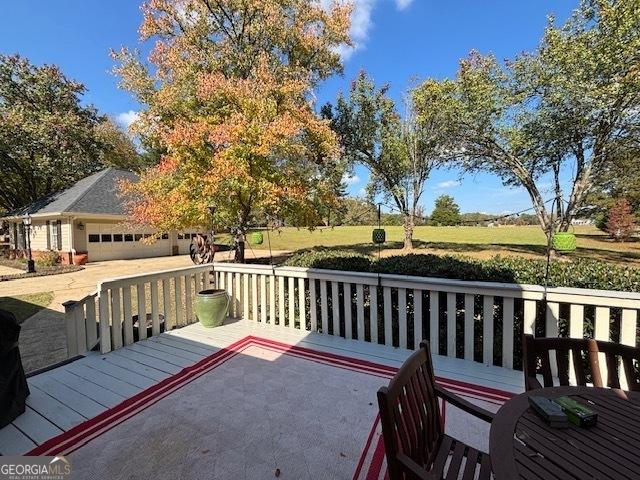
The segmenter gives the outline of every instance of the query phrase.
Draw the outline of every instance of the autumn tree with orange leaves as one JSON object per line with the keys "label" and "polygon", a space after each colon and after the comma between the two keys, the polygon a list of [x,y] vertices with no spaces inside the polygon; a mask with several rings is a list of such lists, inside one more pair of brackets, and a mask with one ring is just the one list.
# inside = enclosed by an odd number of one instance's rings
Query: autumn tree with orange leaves
{"label": "autumn tree with orange leaves", "polygon": [[[161,232],[192,226],[216,225],[246,232],[252,215],[258,213],[286,219],[293,225],[314,226],[320,219],[320,205],[335,204],[335,192],[340,180],[337,139],[326,121],[314,112],[313,92],[318,83],[342,69],[338,47],[351,44],[348,34],[351,8],[348,4],[301,0],[150,0],[142,5],[143,21],[139,31],[142,42],[154,42],[150,55],[143,61],[137,52],[125,48],[112,54],[117,62],[115,69],[123,88],[132,92],[144,107],[134,128],[144,137],[155,139],[165,153],[157,166],[144,172],[139,183],[123,186],[130,198],[129,211],[135,222],[153,227]],[[209,212],[209,205],[215,206],[214,219]]]}

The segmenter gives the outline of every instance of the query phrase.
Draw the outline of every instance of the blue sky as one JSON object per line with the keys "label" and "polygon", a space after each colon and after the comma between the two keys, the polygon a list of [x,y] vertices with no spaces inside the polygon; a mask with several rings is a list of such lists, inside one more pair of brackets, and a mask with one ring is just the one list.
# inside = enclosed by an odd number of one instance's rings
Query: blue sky
{"label": "blue sky", "polygon": [[[562,22],[577,5],[577,0],[448,0],[355,0],[352,33],[356,45],[354,49],[344,51],[345,67],[343,76],[331,78],[322,85],[317,93],[318,105],[334,100],[337,92],[346,89],[359,70],[364,69],[379,83],[390,83],[392,95],[398,100],[414,79],[452,77],[457,69],[458,60],[472,49],[485,53],[492,52],[499,58],[509,58],[521,51],[534,49],[544,29],[547,14],[552,13]],[[52,63],[59,65],[68,76],[84,83],[88,90],[84,100],[124,123],[131,120],[139,107],[128,93],[117,89],[117,79],[109,73],[113,65],[108,55],[109,49],[123,46],[137,46],[137,30],[141,17],[138,0],[98,0],[46,2],[34,0],[4,3],[0,32],[0,52],[7,54],[19,53],[37,64]],[[457,170],[438,170],[430,177],[422,203],[428,212],[432,209],[434,198],[443,193],[453,195],[463,211],[510,212],[528,208],[531,204],[524,190],[504,188],[499,179],[489,174],[460,177]],[[358,167],[349,181],[348,192],[357,195],[366,184],[368,174],[364,168]]]}

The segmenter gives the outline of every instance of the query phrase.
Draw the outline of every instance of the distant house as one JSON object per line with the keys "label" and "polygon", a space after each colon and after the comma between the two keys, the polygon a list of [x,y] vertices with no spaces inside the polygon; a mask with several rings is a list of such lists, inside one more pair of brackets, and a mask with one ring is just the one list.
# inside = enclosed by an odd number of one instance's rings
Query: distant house
{"label": "distant house", "polygon": [[3,219],[9,223],[10,251],[22,257],[27,245],[23,218],[27,215],[31,217],[30,239],[32,251],[36,259],[41,251],[57,250],[63,263],[79,263],[109,260],[164,256],[188,253],[191,240],[197,229],[192,232],[170,232],[151,244],[140,241],[156,233],[151,229],[131,229],[126,223],[127,217],[124,210],[123,199],[117,194],[119,179],[137,181],[137,174],[112,168],[108,168],[79,181],[68,189],[49,195],[25,207],[8,213]]}

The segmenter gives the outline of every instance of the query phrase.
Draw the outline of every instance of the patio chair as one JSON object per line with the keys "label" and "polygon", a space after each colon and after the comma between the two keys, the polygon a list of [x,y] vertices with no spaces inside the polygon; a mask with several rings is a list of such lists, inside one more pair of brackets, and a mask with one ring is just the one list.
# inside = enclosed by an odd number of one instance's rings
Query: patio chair
{"label": "patio chair", "polygon": [[552,366],[553,356],[549,354],[555,351],[555,365],[557,369],[557,376],[559,384],[563,386],[570,385],[569,376],[570,365],[569,356],[573,359],[573,371],[576,385],[587,386],[590,372],[591,384],[595,387],[604,387],[600,363],[600,354],[604,354],[608,373],[606,386],[612,388],[620,388],[619,363],[620,359],[626,376],[628,385],[627,389],[631,391],[640,391],[640,349],[616,343],[589,339],[563,338],[536,338],[527,333],[523,340],[523,367],[526,391],[543,388],[537,377],[538,371],[542,374],[544,386],[549,387],[554,386],[554,378],[552,374]]}
{"label": "patio chair", "polygon": [[440,412],[438,397],[455,406],[487,422],[492,422],[494,414],[473,404],[444,389],[435,383],[429,343],[424,340],[420,345],[420,349],[411,355],[390,382],[388,387],[383,387],[377,392],[389,476],[389,480],[414,479],[429,479],[458,478],[462,469],[462,480],[478,478],[487,480],[491,475],[491,464],[489,455],[467,445],[445,434]]}

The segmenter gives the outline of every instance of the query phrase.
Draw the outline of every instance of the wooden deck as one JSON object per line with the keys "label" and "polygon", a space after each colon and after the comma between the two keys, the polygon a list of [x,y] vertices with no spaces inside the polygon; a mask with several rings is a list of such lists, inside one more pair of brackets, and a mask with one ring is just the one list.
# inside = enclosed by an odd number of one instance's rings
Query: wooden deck
{"label": "wooden deck", "polygon": [[[141,341],[103,355],[93,352],[77,360],[29,378],[30,395],[27,400],[27,411],[11,424],[0,430],[0,453],[4,455],[22,454],[51,438],[99,414],[132,396],[210,355],[250,335],[324,352],[341,355],[395,367],[399,366],[412,351],[310,332],[281,328],[245,320],[231,321],[216,329],[205,329],[197,323]],[[466,360],[437,356],[434,360],[436,375],[459,381],[512,392],[523,392],[523,373],[499,367],[488,366]]]}

